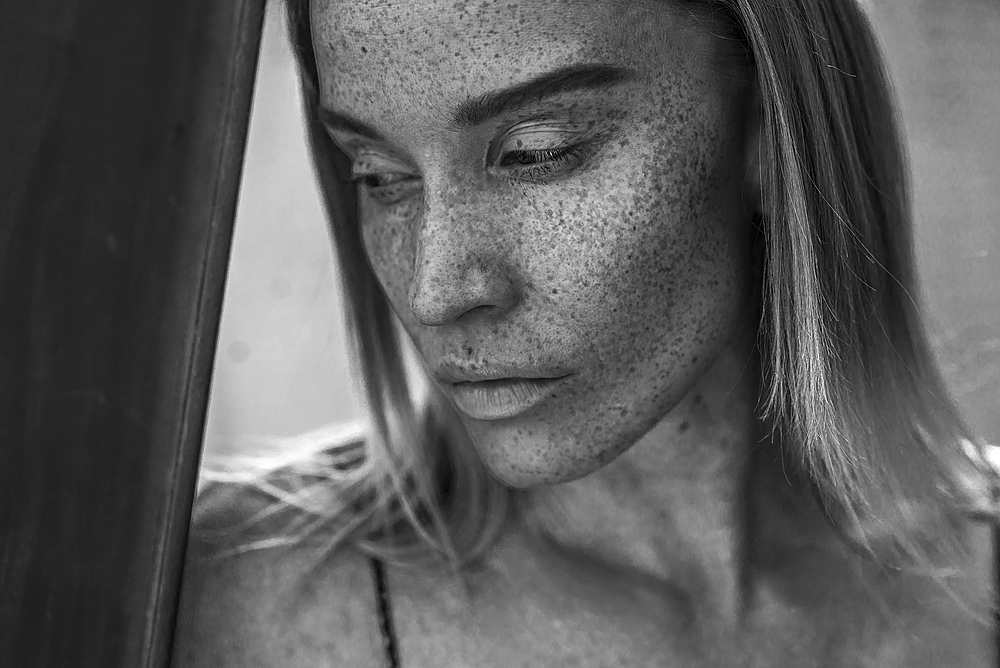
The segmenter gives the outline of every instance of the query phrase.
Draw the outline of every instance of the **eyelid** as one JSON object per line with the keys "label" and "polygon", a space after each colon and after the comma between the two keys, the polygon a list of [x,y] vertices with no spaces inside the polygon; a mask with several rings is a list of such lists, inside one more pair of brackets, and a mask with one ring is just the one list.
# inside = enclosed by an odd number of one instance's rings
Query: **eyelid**
{"label": "eyelid", "polygon": [[324,126],[325,131],[339,150],[354,162],[366,155],[373,156],[399,166],[388,171],[401,172],[416,171],[408,157],[390,145],[365,137],[342,133]]}
{"label": "eyelid", "polygon": [[[533,151],[557,149],[591,142],[597,134],[592,124],[575,123],[550,119],[533,119],[518,124],[510,128],[492,142],[488,148],[486,159],[488,165],[496,165],[498,160],[505,151]],[[542,142],[543,146],[536,143],[516,145],[511,145],[509,140],[531,135],[551,137],[551,141]]]}
{"label": "eyelid", "polygon": [[324,131],[336,147],[338,149],[344,154],[353,160],[358,150],[355,145],[357,142],[341,137],[338,132],[327,127],[323,126]]}
{"label": "eyelid", "polygon": [[416,168],[394,157],[388,156],[380,152],[374,152],[369,149],[363,151],[359,154],[352,156],[351,169],[352,176],[372,174],[398,174],[418,178],[420,173]]}

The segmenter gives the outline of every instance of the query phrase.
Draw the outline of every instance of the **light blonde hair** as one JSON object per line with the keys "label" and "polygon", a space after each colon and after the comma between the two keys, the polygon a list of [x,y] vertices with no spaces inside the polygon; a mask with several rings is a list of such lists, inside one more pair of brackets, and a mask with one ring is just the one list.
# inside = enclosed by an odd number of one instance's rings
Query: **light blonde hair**
{"label": "light blonde hair", "polygon": [[[679,3],[736,38],[755,77],[761,103],[763,212],[763,303],[759,337],[766,390],[760,408],[805,467],[830,518],[851,541],[880,556],[927,560],[927,544],[960,544],[956,518],[968,508],[982,458],[946,392],[921,324],[916,291],[906,159],[891,90],[870,21],[855,0],[689,0]],[[325,527],[328,548],[347,538],[362,551],[401,563],[433,554],[455,567],[484,554],[511,516],[513,493],[488,475],[450,405],[432,389],[425,401],[417,401],[406,370],[404,336],[366,261],[358,227],[355,191],[346,183],[351,167],[318,123],[318,74],[311,40],[308,0],[287,0],[291,36],[300,69],[305,115],[318,179],[323,191],[342,278],[355,376],[367,414],[365,434],[338,444],[328,444],[291,463],[229,478],[254,486],[269,498],[252,520],[294,510],[282,536],[295,540]]]}

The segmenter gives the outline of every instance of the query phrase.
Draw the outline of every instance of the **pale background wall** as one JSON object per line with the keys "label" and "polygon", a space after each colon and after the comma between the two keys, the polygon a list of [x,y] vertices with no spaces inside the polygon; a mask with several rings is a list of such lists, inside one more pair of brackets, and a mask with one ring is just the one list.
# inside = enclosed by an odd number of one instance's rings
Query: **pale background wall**
{"label": "pale background wall", "polygon": [[[277,4],[272,2],[267,18],[217,356],[206,440],[208,456],[237,452],[262,452],[262,437],[291,435],[327,424],[350,421],[356,412],[350,389],[332,255],[309,165],[298,110],[299,101],[291,58]],[[918,248],[932,333],[949,380],[973,427],[993,442],[1000,442],[1000,79],[1000,0],[869,0],[898,86],[913,159]]]}

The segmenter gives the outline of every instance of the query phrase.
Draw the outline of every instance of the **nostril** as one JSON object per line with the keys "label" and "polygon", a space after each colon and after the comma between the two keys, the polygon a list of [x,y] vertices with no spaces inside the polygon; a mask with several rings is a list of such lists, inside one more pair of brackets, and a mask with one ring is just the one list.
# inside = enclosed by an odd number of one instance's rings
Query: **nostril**
{"label": "nostril", "polygon": [[437,265],[424,261],[416,272],[408,293],[409,307],[416,318],[425,325],[438,326],[450,323],[469,313],[509,309],[516,303],[518,291],[508,266],[498,262],[468,264],[464,266],[448,263]]}

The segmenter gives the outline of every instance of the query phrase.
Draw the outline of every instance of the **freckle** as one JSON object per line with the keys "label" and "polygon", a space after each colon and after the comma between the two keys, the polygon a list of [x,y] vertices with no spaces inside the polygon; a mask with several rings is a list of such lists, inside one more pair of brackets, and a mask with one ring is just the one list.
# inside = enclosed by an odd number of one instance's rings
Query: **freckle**
{"label": "freckle", "polygon": [[679,426],[679,432],[681,433],[685,433],[690,427],[690,425],[688,421],[682,421],[680,425]]}

